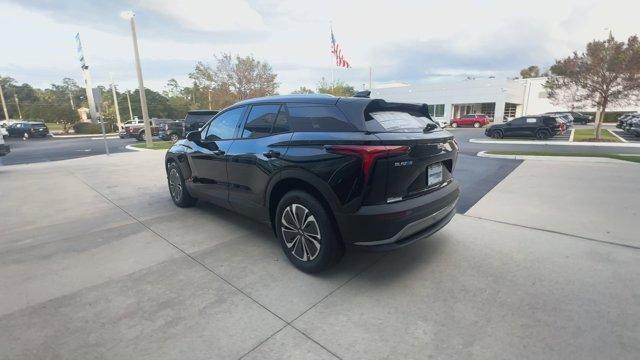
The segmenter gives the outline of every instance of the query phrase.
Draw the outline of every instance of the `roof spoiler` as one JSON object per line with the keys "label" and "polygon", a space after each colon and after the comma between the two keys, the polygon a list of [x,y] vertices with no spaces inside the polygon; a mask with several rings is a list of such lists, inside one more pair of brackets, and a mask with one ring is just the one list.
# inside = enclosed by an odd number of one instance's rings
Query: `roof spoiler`
{"label": "roof spoiler", "polygon": [[417,115],[423,116],[433,121],[429,113],[428,109],[428,105],[424,103],[422,104],[400,103],[387,102],[381,99],[374,99],[369,103],[365,109],[365,120],[370,120],[371,118],[370,112],[383,111],[397,111],[408,112]]}

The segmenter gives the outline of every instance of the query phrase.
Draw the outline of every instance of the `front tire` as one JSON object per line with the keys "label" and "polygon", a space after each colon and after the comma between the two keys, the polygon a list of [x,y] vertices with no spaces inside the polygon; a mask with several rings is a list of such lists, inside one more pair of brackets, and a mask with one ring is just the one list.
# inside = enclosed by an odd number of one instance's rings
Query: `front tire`
{"label": "front tire", "polygon": [[167,177],[169,189],[170,194],[173,201],[177,206],[185,208],[194,206],[197,201],[197,199],[191,196],[186,188],[184,178],[181,171],[179,167],[175,162],[170,162],[167,168]]}
{"label": "front tire", "polygon": [[495,139],[502,139],[503,137],[503,132],[500,130],[495,130],[491,133],[491,137]]}
{"label": "front tire", "polygon": [[454,128],[457,128],[458,126],[458,124],[454,122],[455,123],[453,123],[450,125]]}
{"label": "front tire", "polygon": [[476,122],[473,124],[474,128],[479,128],[480,127],[480,123],[478,122]]}
{"label": "front tire", "polygon": [[145,139],[145,131],[140,131],[137,136],[136,139],[138,141],[144,141]]}
{"label": "front tire", "polygon": [[297,190],[293,190],[284,195],[280,201],[276,213],[276,233],[285,254],[291,263],[301,271],[309,273],[319,272],[328,268],[339,260],[343,254],[343,249],[333,224],[326,210],[316,198],[305,192]]}

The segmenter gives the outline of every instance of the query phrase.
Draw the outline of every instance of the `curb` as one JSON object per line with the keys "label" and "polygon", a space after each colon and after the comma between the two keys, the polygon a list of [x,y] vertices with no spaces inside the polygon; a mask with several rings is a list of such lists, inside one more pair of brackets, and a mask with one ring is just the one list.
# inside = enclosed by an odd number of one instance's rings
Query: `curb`
{"label": "curb", "polygon": [[489,154],[485,151],[480,151],[475,155],[479,157],[518,160],[550,161],[563,162],[578,162],[601,163],[624,163],[628,164],[631,162],[623,160],[600,157],[587,157],[565,156],[544,156],[522,155],[513,155],[493,154]]}
{"label": "curb", "polygon": [[629,142],[625,139],[616,134],[613,130],[609,129],[606,129],[607,131],[617,138],[622,142],[624,143],[628,143]]}
{"label": "curb", "polygon": [[608,147],[621,147],[640,148],[640,143],[608,143],[586,142],[578,142],[558,141],[530,141],[526,140],[518,141],[505,140],[499,141],[493,140],[475,139],[471,139],[468,141],[472,143],[487,144],[494,144],[517,145],[547,145],[570,146],[585,146]]}
{"label": "curb", "polygon": [[152,149],[141,148],[135,147],[132,145],[127,145],[126,144],[125,149],[135,151],[156,151]]}
{"label": "curb", "polygon": [[[56,138],[63,139],[84,138],[100,137],[101,140],[102,138],[102,134],[92,134],[72,135],[59,135],[51,134],[51,137]],[[106,135],[108,139],[111,136],[119,137],[117,133],[107,133]]]}

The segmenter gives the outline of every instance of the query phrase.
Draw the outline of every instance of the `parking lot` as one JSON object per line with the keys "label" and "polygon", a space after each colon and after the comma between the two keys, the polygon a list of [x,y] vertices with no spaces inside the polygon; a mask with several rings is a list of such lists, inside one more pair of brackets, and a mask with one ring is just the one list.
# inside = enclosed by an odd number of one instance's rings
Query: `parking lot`
{"label": "parking lot", "polygon": [[[459,167],[465,205],[446,228],[429,239],[387,254],[350,251],[338,267],[319,275],[306,275],[290,265],[268,227],[203,202],[193,209],[175,208],[168,196],[162,164],[163,152],[137,152],[0,168],[4,233],[0,245],[0,340],[1,358],[85,359],[90,358],[250,358],[254,359],[309,358],[375,359],[476,358],[636,359],[640,348],[640,243],[637,236],[637,187],[640,177],[637,164],[510,162],[461,155]],[[477,177],[476,160],[493,167],[485,177]],[[535,183],[561,184],[540,189]],[[22,203],[30,206],[7,206]]]}

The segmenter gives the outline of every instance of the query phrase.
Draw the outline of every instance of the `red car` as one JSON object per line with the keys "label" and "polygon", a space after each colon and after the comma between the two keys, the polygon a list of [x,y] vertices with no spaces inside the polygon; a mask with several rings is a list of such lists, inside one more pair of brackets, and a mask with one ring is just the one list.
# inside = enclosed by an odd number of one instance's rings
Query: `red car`
{"label": "red car", "polygon": [[451,126],[455,128],[459,126],[472,126],[476,128],[482,127],[482,126],[490,124],[490,118],[485,115],[481,114],[468,114],[459,118],[455,118],[451,120]]}

